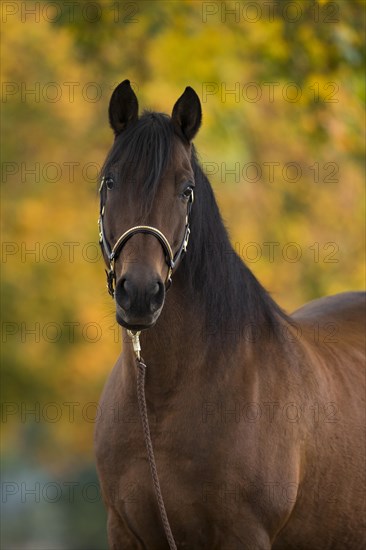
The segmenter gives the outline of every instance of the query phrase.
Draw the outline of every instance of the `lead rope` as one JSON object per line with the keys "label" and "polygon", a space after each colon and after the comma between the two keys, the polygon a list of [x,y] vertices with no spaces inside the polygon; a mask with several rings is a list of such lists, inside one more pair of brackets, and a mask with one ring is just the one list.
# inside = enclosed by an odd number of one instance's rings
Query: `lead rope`
{"label": "lead rope", "polygon": [[149,424],[146,400],[145,389],[146,366],[140,354],[141,349],[139,337],[140,332],[133,332],[127,329],[127,333],[132,340],[133,348],[136,356],[137,376],[137,393],[140,416],[142,424],[145,444],[156,498],[163,526],[170,550],[177,550],[177,548],[171,529],[163,499],[156,465]]}

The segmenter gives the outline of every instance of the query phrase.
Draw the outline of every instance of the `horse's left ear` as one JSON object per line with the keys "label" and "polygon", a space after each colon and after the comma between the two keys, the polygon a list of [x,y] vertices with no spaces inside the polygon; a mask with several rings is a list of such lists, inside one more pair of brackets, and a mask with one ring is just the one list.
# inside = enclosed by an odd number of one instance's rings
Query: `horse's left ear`
{"label": "horse's left ear", "polygon": [[198,131],[201,124],[202,116],[201,104],[197,93],[190,87],[186,87],[184,92],[175,104],[172,113],[172,120],[174,125],[187,141],[190,143]]}

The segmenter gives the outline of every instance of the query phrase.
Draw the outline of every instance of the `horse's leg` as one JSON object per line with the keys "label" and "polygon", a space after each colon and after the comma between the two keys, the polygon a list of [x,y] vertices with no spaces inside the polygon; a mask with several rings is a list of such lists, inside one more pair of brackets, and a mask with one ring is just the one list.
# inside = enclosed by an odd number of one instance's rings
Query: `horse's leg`
{"label": "horse's leg", "polygon": [[144,545],[133,532],[128,525],[127,521],[115,510],[111,507],[108,507],[107,513],[108,513],[107,527],[108,537],[108,541],[110,550],[146,550]]}

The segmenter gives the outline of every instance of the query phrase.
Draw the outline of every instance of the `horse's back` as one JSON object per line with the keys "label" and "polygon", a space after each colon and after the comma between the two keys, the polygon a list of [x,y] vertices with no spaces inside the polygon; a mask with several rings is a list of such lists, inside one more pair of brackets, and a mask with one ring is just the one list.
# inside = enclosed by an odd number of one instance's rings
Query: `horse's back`
{"label": "horse's back", "polygon": [[305,304],[305,305],[293,312],[292,316],[296,321],[303,322],[313,322],[316,320],[342,321],[356,323],[361,326],[365,326],[366,316],[366,292],[355,291],[353,292],[346,292],[313,300]]}
{"label": "horse's back", "polygon": [[338,350],[343,347],[345,352],[347,347],[358,351],[364,356],[365,352],[366,338],[366,292],[344,292],[343,293],[314,300],[297,309],[291,316],[298,325],[306,340],[312,345],[317,344],[324,344],[323,349],[331,348],[333,344],[340,344]]}

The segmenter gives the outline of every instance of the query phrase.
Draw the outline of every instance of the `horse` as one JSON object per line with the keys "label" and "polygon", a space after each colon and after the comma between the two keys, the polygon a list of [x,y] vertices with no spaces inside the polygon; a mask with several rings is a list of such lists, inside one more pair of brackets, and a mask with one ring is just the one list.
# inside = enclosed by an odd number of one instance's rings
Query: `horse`
{"label": "horse", "polygon": [[[141,331],[141,346],[146,369],[146,401],[152,441],[163,501],[177,549],[270,550],[341,550],[366,548],[364,493],[365,471],[364,425],[365,293],[348,292],[311,301],[290,315],[282,310],[233,250],[209,182],[200,165],[193,141],[200,127],[202,115],[199,95],[189,86],[175,103],[171,116],[147,110],[138,114],[138,100],[128,80],[122,81],[111,95],[108,116],[115,140],[104,164],[100,189],[101,243],[107,267],[108,288],[114,299],[116,318],[123,332],[123,349],[103,389],[95,432],[95,454],[102,495],[107,511],[107,529],[110,548],[159,550],[172,547],[165,535],[150,473],[138,403],[135,343],[132,337]],[[315,339],[314,327],[321,330]]]}

